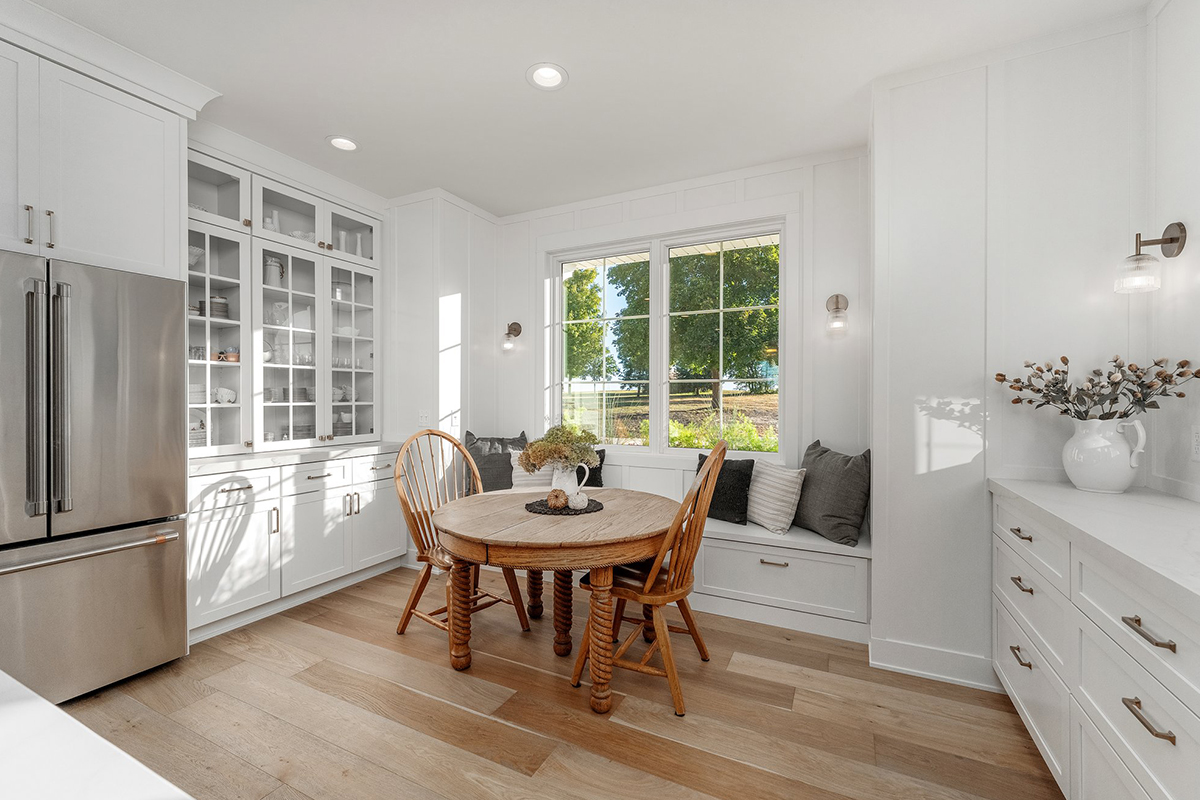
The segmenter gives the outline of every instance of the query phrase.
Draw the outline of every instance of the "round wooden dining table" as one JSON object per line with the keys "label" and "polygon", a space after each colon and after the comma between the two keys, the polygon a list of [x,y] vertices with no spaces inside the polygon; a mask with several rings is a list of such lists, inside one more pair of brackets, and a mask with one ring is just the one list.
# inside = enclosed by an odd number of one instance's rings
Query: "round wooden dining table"
{"label": "round wooden dining table", "polygon": [[[604,504],[601,511],[576,515],[547,515],[528,512],[524,505],[545,496],[542,492],[503,491],[474,495],[446,503],[431,516],[441,545],[452,557],[451,575],[450,660],[454,669],[465,670],[471,665],[469,600],[472,593],[472,567],[479,564],[535,571],[552,570],[556,574],[556,630],[565,616],[569,650],[570,592],[571,570],[590,570],[590,645],[591,709],[602,714],[611,709],[613,602],[611,594],[613,567],[656,557],[680,507],[679,503],[663,496],[625,489],[603,488],[587,490],[588,496]],[[561,579],[566,578],[565,609],[557,608],[562,602],[559,587]],[[561,643],[556,635],[556,652]]]}

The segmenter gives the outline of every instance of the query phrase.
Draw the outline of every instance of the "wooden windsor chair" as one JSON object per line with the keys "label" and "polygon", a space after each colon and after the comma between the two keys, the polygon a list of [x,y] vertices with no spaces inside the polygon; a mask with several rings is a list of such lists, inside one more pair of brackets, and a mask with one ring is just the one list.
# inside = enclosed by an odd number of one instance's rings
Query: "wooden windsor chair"
{"label": "wooden windsor chair", "polygon": [[[616,642],[623,622],[633,622],[636,626],[613,654],[613,666],[667,678],[676,714],[683,717],[685,708],[670,640],[670,633],[686,633],[691,636],[703,661],[709,661],[709,654],[687,599],[693,588],[693,568],[700,546],[713,493],[727,450],[725,442],[721,440],[708,456],[685,497],[657,556],[642,562],[614,567],[612,593],[616,601],[613,636]],[[572,679],[572,685],[578,687],[589,653],[590,625],[585,628]],[[623,658],[640,634],[651,643],[639,662]],[[669,625],[664,614],[665,606],[676,603],[686,627]],[[642,603],[642,619],[623,616],[627,602]],[[663,668],[651,666],[649,662],[657,651],[661,654]],[[585,576],[579,584],[590,592],[589,578]]]}
{"label": "wooden windsor chair", "polygon": [[[438,430],[426,429],[417,432],[404,443],[397,455],[394,478],[405,521],[417,551],[417,560],[422,566],[411,591],[397,629],[397,634],[403,634],[412,618],[416,617],[448,632],[451,603],[451,581],[446,581],[446,605],[427,613],[417,608],[434,568],[448,573],[452,565],[452,558],[440,545],[431,518],[436,509],[453,500],[482,492],[481,476],[476,465],[466,449],[455,437]],[[522,631],[529,631],[530,627],[514,570],[506,568],[503,572],[510,596],[506,598],[479,587],[479,566],[472,568],[472,594],[468,602],[472,614],[499,603],[514,606]]]}

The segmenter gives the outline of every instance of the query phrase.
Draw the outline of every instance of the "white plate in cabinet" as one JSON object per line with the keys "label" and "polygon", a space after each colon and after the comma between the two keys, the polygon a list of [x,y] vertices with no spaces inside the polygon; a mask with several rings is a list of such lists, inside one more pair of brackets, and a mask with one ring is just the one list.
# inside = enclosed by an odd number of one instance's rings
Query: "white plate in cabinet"
{"label": "white plate in cabinet", "polygon": [[993,658],[996,671],[1056,781],[1067,795],[1069,786],[1069,692],[1065,684],[1055,673],[1052,667],[999,601],[993,595]]}
{"label": "white plate in cabinet", "polygon": [[1038,648],[1065,682],[1074,683],[1072,651],[1075,631],[1074,619],[1068,599],[1016,554],[999,535],[993,535],[993,592],[999,596]]}
{"label": "white plate in cabinet", "polygon": [[407,548],[407,528],[402,524],[400,504],[391,482],[379,482],[355,487],[352,493],[353,509],[351,524],[353,570],[358,570],[404,554]]}
{"label": "white plate in cabinet", "polygon": [[326,582],[351,572],[352,550],[351,527],[352,495],[349,491],[331,490],[282,498],[280,505],[282,512],[281,582],[283,596]]}
{"label": "white plate in cabinet", "polygon": [[1200,621],[1189,619],[1162,600],[1149,593],[1082,551],[1077,551],[1073,556],[1075,575],[1074,602],[1091,620],[1111,637],[1142,666],[1193,709],[1200,709]]}
{"label": "white plate in cabinet", "polygon": [[353,483],[358,484],[371,483],[377,481],[394,479],[396,452],[362,457],[353,459]]}
{"label": "white plate in cabinet", "polygon": [[1070,712],[1071,732],[1071,800],[1150,800],[1150,797],[1138,783],[1078,704],[1072,699]]}
{"label": "white plate in cabinet", "polygon": [[192,629],[279,598],[281,594],[280,561],[280,510],[278,506],[243,504],[193,513],[188,521],[188,628]]}
{"label": "white plate in cabinet", "polygon": [[705,539],[702,545],[696,568],[697,592],[837,618],[865,622],[869,620],[869,559],[835,556],[812,552],[711,539]]}
{"label": "white plate in cabinet", "polygon": [[993,531],[1000,537],[1065,595],[1069,595],[1070,548],[1067,538],[1040,525],[1033,523],[1014,509],[1010,501],[996,499],[993,504]]}
{"label": "white plate in cabinet", "polygon": [[1076,699],[1142,786],[1173,800],[1194,800],[1200,793],[1200,719],[1099,629],[1080,615],[1080,680]]}
{"label": "white plate in cabinet", "polygon": [[349,458],[329,461],[282,467],[282,495],[287,496],[322,491],[344,487],[351,483],[351,467]]}
{"label": "white plate in cabinet", "polygon": [[274,505],[279,493],[279,469],[265,469],[212,476],[196,477],[189,480],[189,506],[192,511],[206,510],[241,505]]}

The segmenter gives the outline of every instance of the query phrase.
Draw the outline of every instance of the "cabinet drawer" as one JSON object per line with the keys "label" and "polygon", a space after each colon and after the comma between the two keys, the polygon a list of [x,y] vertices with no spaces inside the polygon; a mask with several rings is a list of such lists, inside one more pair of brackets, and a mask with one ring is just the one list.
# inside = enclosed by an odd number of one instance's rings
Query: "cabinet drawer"
{"label": "cabinet drawer", "polygon": [[1073,683],[1074,673],[1072,669],[1071,646],[1075,632],[1074,621],[1068,599],[1013,551],[1001,537],[993,535],[993,592],[1002,599],[1021,627],[1065,682]]}
{"label": "cabinet drawer", "polygon": [[1055,673],[1047,660],[1020,628],[1013,617],[993,595],[993,657],[995,668],[1048,767],[1065,794],[1069,794],[1069,693],[1066,686]]}
{"label": "cabinet drawer", "polygon": [[708,539],[703,541],[696,567],[696,590],[702,593],[844,619],[865,622],[869,619],[869,560],[806,551]]}
{"label": "cabinet drawer", "polygon": [[1109,743],[1143,786],[1174,800],[1193,800],[1200,785],[1200,719],[1090,621],[1077,616],[1081,630],[1080,649],[1080,681],[1077,699]]}
{"label": "cabinet drawer", "polygon": [[1139,663],[1191,708],[1200,710],[1200,622],[1190,619],[1081,550],[1073,555],[1075,578],[1074,601],[1085,614]]}
{"label": "cabinet drawer", "polygon": [[1071,728],[1071,800],[1150,800],[1149,796],[1138,783],[1078,704],[1072,699],[1070,712]]}
{"label": "cabinet drawer", "polygon": [[360,484],[393,479],[397,453],[387,453],[373,456],[366,456],[353,459],[352,470],[353,483]]}
{"label": "cabinet drawer", "polygon": [[252,503],[264,503],[275,500],[279,493],[279,471],[275,469],[266,469],[212,476],[195,477],[189,480],[189,507],[192,511],[216,509]]}
{"label": "cabinet drawer", "polygon": [[1015,551],[1065,595],[1069,594],[1070,547],[1067,538],[1032,522],[1014,510],[1012,504],[1004,500],[995,500],[993,504],[993,531],[1010,545]]}
{"label": "cabinet drawer", "polygon": [[349,485],[351,481],[351,467],[349,459],[329,461],[282,467],[282,496],[290,496],[339,488]]}

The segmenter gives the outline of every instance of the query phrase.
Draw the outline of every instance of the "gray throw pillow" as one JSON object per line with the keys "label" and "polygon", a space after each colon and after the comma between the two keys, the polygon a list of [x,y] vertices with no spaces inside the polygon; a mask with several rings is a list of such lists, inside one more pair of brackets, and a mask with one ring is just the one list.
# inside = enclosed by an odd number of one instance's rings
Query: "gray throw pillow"
{"label": "gray throw pillow", "polygon": [[818,439],[806,451],[802,466],[806,472],[794,523],[832,541],[849,546],[857,545],[869,498],[870,486],[870,449],[855,457],[839,453],[822,446]]}
{"label": "gray throw pillow", "polygon": [[463,443],[479,469],[484,492],[511,489],[513,484],[511,461],[508,452],[523,450],[527,444],[526,434],[523,430],[519,436],[510,438],[500,437],[478,437],[468,430],[465,434]]}
{"label": "gray throw pillow", "polygon": [[466,448],[473,458],[494,453],[508,452],[512,450],[524,450],[527,445],[526,433],[522,431],[519,436],[510,438],[502,437],[478,437],[468,430],[465,434],[463,443]]}

